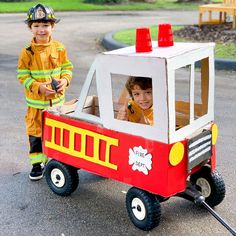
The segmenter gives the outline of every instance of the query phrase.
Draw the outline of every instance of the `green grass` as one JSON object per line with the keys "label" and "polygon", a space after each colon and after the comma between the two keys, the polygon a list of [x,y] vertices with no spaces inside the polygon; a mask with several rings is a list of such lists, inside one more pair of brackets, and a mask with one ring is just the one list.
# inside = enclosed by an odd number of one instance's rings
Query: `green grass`
{"label": "green grass", "polygon": [[[156,10],[160,9],[173,10],[197,10],[199,3],[177,3],[177,0],[158,0],[154,3],[127,2],[126,4],[110,5],[105,5],[87,4],[82,1],[84,0],[51,0],[45,1],[47,0],[40,0],[42,1],[16,2],[0,2],[0,13],[21,12],[25,12],[31,7],[36,4],[40,3],[51,6],[55,11],[83,11],[106,10]],[[221,0],[216,0],[213,2],[218,2]]]}
{"label": "green grass", "polygon": [[233,43],[222,44],[224,43],[220,44],[216,44],[215,53],[216,57],[218,58],[222,58],[235,59],[236,57],[236,45]]}
{"label": "green grass", "polygon": [[[222,58],[235,59],[236,57],[236,44],[232,43],[216,43],[215,52],[215,57],[218,58]],[[114,34],[113,38],[117,41],[128,45],[134,45],[135,43],[135,29],[127,29],[129,30],[120,31]],[[151,26],[150,29],[151,37],[153,41],[157,41],[157,32],[158,34],[157,26]],[[177,42],[189,42],[191,41],[182,38],[176,37],[174,37],[174,41]],[[184,26],[172,26],[172,31],[180,29]]]}

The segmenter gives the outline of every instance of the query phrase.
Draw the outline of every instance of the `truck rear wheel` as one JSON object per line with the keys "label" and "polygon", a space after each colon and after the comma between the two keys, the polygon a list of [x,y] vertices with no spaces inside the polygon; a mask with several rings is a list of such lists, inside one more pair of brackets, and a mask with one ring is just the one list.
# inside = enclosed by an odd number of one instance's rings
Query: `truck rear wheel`
{"label": "truck rear wheel", "polygon": [[58,195],[63,196],[67,196],[74,192],[78,186],[79,182],[79,177],[76,168],[69,166],[55,160],[50,160],[48,164],[46,166],[45,175],[47,183],[51,190]]}
{"label": "truck rear wheel", "polygon": [[126,206],[128,213],[130,219],[135,226],[143,230],[147,231],[152,229],[158,225],[160,221],[161,213],[161,207],[159,202],[156,198],[155,195],[134,187],[133,187],[127,192],[126,199]]}
{"label": "truck rear wheel", "polygon": [[190,176],[190,182],[196,185],[199,190],[199,191],[205,199],[206,203],[212,207],[216,206],[222,202],[225,196],[225,185],[223,179],[216,169],[212,174],[210,168],[206,166],[203,166],[199,171]]}

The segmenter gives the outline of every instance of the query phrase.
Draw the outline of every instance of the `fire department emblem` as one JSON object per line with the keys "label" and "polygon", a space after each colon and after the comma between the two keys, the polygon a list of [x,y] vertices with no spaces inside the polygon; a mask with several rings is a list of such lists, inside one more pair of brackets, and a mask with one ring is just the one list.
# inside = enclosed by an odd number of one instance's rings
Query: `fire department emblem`
{"label": "fire department emblem", "polygon": [[132,150],[130,147],[129,152],[129,165],[132,165],[132,170],[137,170],[144,173],[146,175],[148,175],[148,171],[152,169],[152,156],[148,151],[147,149],[143,149],[140,145],[139,147],[134,147]]}
{"label": "fire department emblem", "polygon": [[42,8],[40,7],[39,7],[36,12],[36,19],[41,19],[45,17],[45,14]]}

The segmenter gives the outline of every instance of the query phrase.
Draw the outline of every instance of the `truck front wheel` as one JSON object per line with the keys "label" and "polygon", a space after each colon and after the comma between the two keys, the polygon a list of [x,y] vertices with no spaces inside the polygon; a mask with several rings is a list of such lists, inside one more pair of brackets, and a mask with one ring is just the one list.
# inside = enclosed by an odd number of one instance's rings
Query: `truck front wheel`
{"label": "truck front wheel", "polygon": [[55,160],[50,160],[48,164],[46,166],[45,175],[47,183],[51,190],[58,195],[63,196],[67,196],[74,192],[78,186],[79,182],[79,177],[76,168],[69,166]]}
{"label": "truck front wheel", "polygon": [[127,192],[126,199],[126,206],[128,213],[130,219],[135,226],[143,230],[147,231],[152,229],[158,225],[160,221],[161,213],[161,209],[159,201],[156,199],[155,195],[134,187],[133,187]]}

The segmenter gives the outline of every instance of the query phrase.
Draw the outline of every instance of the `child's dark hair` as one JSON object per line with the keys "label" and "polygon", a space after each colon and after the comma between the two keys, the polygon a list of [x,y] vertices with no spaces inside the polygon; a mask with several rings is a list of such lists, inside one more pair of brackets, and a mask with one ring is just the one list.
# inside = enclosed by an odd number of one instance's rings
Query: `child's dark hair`
{"label": "child's dark hair", "polygon": [[148,77],[142,77],[130,76],[125,85],[127,90],[128,90],[130,96],[132,97],[132,90],[133,90],[135,85],[138,85],[142,90],[146,90],[147,89],[152,88],[152,79]]}
{"label": "child's dark hair", "polygon": [[31,27],[34,22],[41,23],[50,23],[52,26],[52,28],[55,24],[55,22],[50,20],[39,20],[35,21],[30,21],[27,23],[29,28],[31,28]]}

